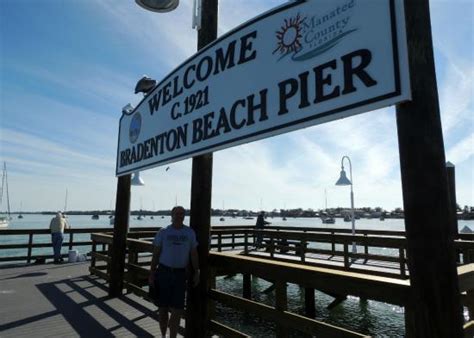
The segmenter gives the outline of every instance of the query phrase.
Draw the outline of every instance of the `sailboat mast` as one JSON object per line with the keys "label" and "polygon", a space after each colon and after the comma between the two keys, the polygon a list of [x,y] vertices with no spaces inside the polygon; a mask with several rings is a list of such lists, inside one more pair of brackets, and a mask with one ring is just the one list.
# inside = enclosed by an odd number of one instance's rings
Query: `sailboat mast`
{"label": "sailboat mast", "polygon": [[68,194],[68,190],[66,187],[65,202],[64,207],[64,211],[62,212],[66,213],[67,209],[67,204]]}
{"label": "sailboat mast", "polygon": [[5,185],[5,166],[2,173],[2,182],[0,198],[0,206],[2,203],[3,197],[3,193]]}
{"label": "sailboat mast", "polygon": [[6,162],[4,162],[5,181],[6,187],[7,205],[8,210],[7,208],[8,217],[10,218],[10,204],[9,197],[8,180],[8,176],[6,166]]}
{"label": "sailboat mast", "polygon": [[325,188],[325,209],[327,212],[327,191]]}

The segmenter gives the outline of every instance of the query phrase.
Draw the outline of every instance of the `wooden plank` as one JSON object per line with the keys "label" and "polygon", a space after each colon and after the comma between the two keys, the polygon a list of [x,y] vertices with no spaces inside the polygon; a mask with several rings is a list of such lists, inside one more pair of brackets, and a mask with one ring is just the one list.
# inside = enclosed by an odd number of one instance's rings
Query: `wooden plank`
{"label": "wooden plank", "polygon": [[110,263],[111,259],[107,254],[103,254],[98,252],[91,252],[91,257],[95,257],[93,258],[97,261],[104,261],[108,263]]}
{"label": "wooden plank", "polygon": [[113,242],[113,237],[114,236],[100,233],[92,233],[91,236],[91,240],[97,242],[97,244],[107,244],[111,245]]}
{"label": "wooden plank", "polygon": [[296,329],[303,332],[314,335],[320,335],[324,337],[367,337],[363,335],[349,330],[338,327],[319,321],[301,316],[285,311],[277,311],[273,307],[228,294],[215,290],[209,290],[209,296],[213,299],[229,306],[237,308],[241,310],[254,313],[263,318],[275,321],[286,326],[287,328]]}
{"label": "wooden plank", "polygon": [[469,264],[457,267],[458,279],[459,287],[459,291],[462,292],[470,291],[474,290],[474,263]]}
{"label": "wooden plank", "polygon": [[137,252],[147,252],[152,253],[154,248],[154,246],[152,242],[145,241],[136,239],[127,239],[127,247],[128,247],[130,251]]}
{"label": "wooden plank", "polygon": [[96,275],[101,278],[107,281],[109,281],[110,278],[108,274],[102,271],[96,267],[89,267],[89,269],[90,273]]}
{"label": "wooden plank", "polygon": [[471,321],[463,325],[464,334],[464,337],[466,338],[470,338],[474,337],[474,321]]}
{"label": "wooden plank", "polygon": [[210,260],[214,266],[225,266],[230,270],[242,273],[251,273],[269,280],[276,280],[281,279],[283,275],[286,282],[298,284],[307,287],[311,287],[317,289],[327,289],[329,286],[333,292],[339,294],[348,294],[386,302],[398,305],[402,305],[406,303],[408,295],[409,281],[392,278],[326,268],[309,266],[285,262],[276,262],[272,260],[252,257],[238,256],[224,252],[220,253],[211,252],[210,255]]}
{"label": "wooden plank", "polygon": [[211,332],[220,334],[226,337],[245,338],[250,337],[252,337],[241,332],[222,324],[212,319],[209,323],[209,328]]}

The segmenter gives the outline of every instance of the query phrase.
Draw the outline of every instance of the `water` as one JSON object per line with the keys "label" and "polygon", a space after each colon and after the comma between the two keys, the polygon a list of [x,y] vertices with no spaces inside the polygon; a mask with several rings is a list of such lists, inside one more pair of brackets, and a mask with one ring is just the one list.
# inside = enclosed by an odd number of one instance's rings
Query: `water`
{"label": "water", "polygon": [[[361,333],[382,337],[390,337],[405,336],[403,308],[385,303],[350,297],[330,311],[325,308],[333,301],[332,297],[316,290],[316,319]],[[227,308],[223,306],[216,306],[216,320],[255,337],[268,337],[274,335],[275,327],[273,322],[260,319],[248,313]],[[318,227],[349,229],[352,224],[336,218],[336,224],[322,224],[319,218],[288,218],[286,222],[279,218],[269,218],[265,219],[276,226]],[[13,218],[8,229],[48,229],[52,215],[25,214],[23,219]],[[404,230],[404,219],[387,219],[383,222],[377,219],[361,219],[356,221],[356,229],[385,230]],[[100,220],[92,220],[90,215],[70,215],[67,219],[73,228],[108,228],[112,229],[107,216],[100,216]],[[266,293],[262,292],[272,284],[260,278],[252,278],[252,299],[271,306],[275,304],[275,292]],[[299,314],[304,315],[304,290],[293,284],[288,284],[288,310]],[[231,278],[219,277],[216,284],[218,289],[237,296],[242,296],[242,276],[239,274]],[[170,224],[170,217],[154,216],[154,220],[147,216],[142,220],[137,220],[135,215],[130,221],[131,227],[161,227]],[[241,218],[234,218],[226,217],[224,221],[220,221],[218,217],[212,217],[211,225],[255,225],[256,219],[248,220]],[[3,236],[0,229],[0,244],[13,243],[27,243],[27,236]],[[50,243],[50,235],[37,235],[34,242]],[[459,230],[466,225],[474,230],[474,221],[465,221],[459,220]],[[14,254],[18,255],[18,249],[13,250],[1,250],[0,257]],[[32,253],[51,253],[51,248],[38,248]],[[75,240],[88,240],[90,235],[76,235]],[[290,337],[305,337],[301,332],[291,332]],[[91,249],[87,248],[81,248],[84,252]],[[69,240],[67,234],[65,240]]]}

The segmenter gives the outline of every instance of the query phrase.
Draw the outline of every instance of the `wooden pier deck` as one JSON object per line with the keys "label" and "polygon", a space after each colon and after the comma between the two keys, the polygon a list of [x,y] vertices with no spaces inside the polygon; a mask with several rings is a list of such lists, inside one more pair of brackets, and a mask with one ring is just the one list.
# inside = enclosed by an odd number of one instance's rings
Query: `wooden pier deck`
{"label": "wooden pier deck", "polygon": [[[248,227],[236,227],[227,229],[213,229],[207,279],[207,303],[210,313],[208,327],[212,333],[226,336],[247,337],[247,335],[219,322],[212,309],[221,305],[250,313],[275,323],[277,337],[285,337],[289,329],[323,337],[363,337],[370,332],[355,332],[343,327],[338,327],[315,319],[315,289],[335,298],[331,308],[336,306],[350,295],[405,307],[406,315],[411,313],[411,291],[403,233],[363,230],[354,236],[337,229],[269,229],[262,232]],[[111,278],[113,232],[96,232],[92,229],[80,229],[81,233],[91,233],[90,241],[69,234],[69,249],[79,246],[90,246],[90,261],[82,263],[0,266],[0,337],[53,336],[69,337],[86,336],[98,337],[159,336],[159,326],[155,306],[146,300],[150,258],[153,247],[150,240],[158,229],[140,229],[129,233],[126,240],[125,272],[123,279],[126,294],[116,298],[109,297],[109,286],[117,279]],[[474,239],[461,237],[455,241],[458,257],[458,280],[462,303],[468,308],[471,321],[474,315]],[[34,243],[37,230],[6,231],[6,235],[22,234],[29,237],[28,243],[0,244],[0,249],[26,248],[28,253],[13,257],[4,257],[0,260],[33,262],[40,259],[50,259],[50,255],[35,255],[32,249],[49,246],[49,243]],[[252,294],[251,281],[252,277],[262,278],[273,283],[274,301],[271,305],[262,303]],[[287,283],[294,283],[304,289],[304,315],[287,311]],[[216,276],[229,274],[242,274],[242,294],[227,293],[216,287]],[[465,325],[465,337],[474,336],[474,320]],[[256,247],[255,236],[263,232],[263,246]],[[354,241],[359,249],[354,254],[350,249]]]}
{"label": "wooden pier deck", "polygon": [[20,265],[4,267],[0,267],[0,337],[154,337],[159,336],[159,326],[155,306],[132,294],[128,294],[118,298],[109,298],[107,288],[103,279],[90,275],[88,270],[90,262],[56,265],[51,264],[37,265]]}

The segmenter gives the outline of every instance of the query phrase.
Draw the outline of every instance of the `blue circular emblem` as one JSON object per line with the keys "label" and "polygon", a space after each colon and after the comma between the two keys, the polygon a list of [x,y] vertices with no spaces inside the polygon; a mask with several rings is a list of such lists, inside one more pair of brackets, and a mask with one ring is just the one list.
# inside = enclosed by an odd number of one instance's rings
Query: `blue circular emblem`
{"label": "blue circular emblem", "polygon": [[129,133],[129,138],[131,143],[135,143],[137,140],[141,130],[142,119],[140,113],[136,112],[133,117],[130,124]]}

